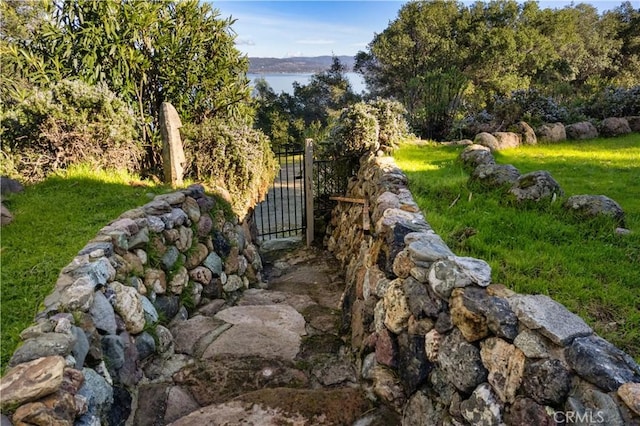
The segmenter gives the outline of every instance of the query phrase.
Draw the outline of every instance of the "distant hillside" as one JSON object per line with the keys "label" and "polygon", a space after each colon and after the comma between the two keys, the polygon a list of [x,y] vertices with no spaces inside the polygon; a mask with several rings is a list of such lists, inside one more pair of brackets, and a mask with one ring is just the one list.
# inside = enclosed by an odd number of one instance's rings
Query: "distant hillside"
{"label": "distant hillside", "polygon": [[[302,57],[280,58],[249,58],[250,62],[249,73],[315,73],[327,70],[332,65],[332,56],[321,56],[317,57]],[[342,64],[346,66],[348,72],[352,71],[355,62],[354,57],[346,56],[337,56]]]}

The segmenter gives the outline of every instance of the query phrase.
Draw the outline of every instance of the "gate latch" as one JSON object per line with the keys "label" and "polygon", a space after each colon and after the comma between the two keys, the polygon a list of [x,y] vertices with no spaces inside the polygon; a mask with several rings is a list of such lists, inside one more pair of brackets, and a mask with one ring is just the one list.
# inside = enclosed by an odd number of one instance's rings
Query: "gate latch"
{"label": "gate latch", "polygon": [[368,200],[366,199],[350,198],[346,197],[334,196],[335,197],[330,197],[330,201],[331,200],[361,204],[363,204],[363,231],[369,231],[370,227],[369,209]]}

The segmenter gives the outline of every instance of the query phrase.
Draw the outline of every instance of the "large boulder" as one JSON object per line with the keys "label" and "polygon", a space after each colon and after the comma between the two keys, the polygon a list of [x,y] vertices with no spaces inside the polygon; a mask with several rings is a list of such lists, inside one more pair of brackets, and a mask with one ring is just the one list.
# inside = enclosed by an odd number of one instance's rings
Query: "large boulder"
{"label": "large boulder", "polygon": [[495,160],[491,152],[491,149],[483,145],[473,144],[468,146],[462,151],[460,155],[460,159],[464,166],[468,170],[473,170],[477,167],[484,164],[495,164]]}
{"label": "large boulder", "polygon": [[597,138],[599,135],[598,131],[594,125],[591,122],[585,121],[581,122],[572,124],[565,127],[567,138],[576,140],[580,140]]}
{"label": "large boulder", "polygon": [[521,144],[526,145],[537,145],[537,139],[536,134],[532,127],[528,123],[521,121],[515,125],[516,131],[520,136],[520,140]]}
{"label": "large boulder", "polygon": [[632,132],[640,132],[640,116],[628,116],[630,117],[626,117],[627,121]]}
{"label": "large boulder", "polygon": [[521,142],[521,138],[519,134],[512,132],[496,132],[492,134],[498,140],[498,150],[513,148],[520,146]]}
{"label": "large boulder", "polygon": [[552,201],[558,196],[562,195],[563,191],[557,181],[546,171],[535,171],[521,176],[508,192],[515,197],[516,201],[521,202],[529,200],[537,202],[543,199],[552,199]]}
{"label": "large boulder", "polygon": [[482,187],[489,188],[511,187],[518,179],[521,175],[517,168],[512,165],[488,164],[483,164],[476,167],[471,176],[471,181],[479,183]]}
{"label": "large boulder", "polygon": [[607,216],[612,218],[622,226],[624,226],[624,212],[621,206],[614,200],[604,195],[575,195],[568,198],[564,205],[565,208],[576,213],[580,216],[586,218],[592,218],[600,216]]}
{"label": "large boulder", "polygon": [[616,136],[631,133],[631,129],[628,122],[626,118],[615,117],[611,117],[603,120],[600,125],[600,133],[604,136]]}
{"label": "large boulder", "polygon": [[537,133],[538,137],[541,141],[550,142],[560,142],[566,140],[567,136],[566,132],[565,127],[562,123],[548,123],[544,124],[537,129]]}
{"label": "large boulder", "polygon": [[492,151],[499,150],[499,142],[497,138],[493,135],[489,133],[485,132],[481,132],[476,135],[474,139],[474,144],[481,145],[487,147]]}

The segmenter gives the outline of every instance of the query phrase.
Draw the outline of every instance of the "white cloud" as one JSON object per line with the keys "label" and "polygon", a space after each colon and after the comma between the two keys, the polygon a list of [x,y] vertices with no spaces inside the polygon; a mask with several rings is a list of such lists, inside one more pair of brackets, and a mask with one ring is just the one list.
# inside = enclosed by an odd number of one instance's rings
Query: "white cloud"
{"label": "white cloud", "polygon": [[238,39],[235,41],[237,45],[244,45],[251,46],[255,46],[255,44],[254,40],[250,39]]}
{"label": "white cloud", "polygon": [[302,40],[297,40],[296,43],[299,44],[322,45],[325,45],[334,44],[336,40],[318,39],[304,39]]}

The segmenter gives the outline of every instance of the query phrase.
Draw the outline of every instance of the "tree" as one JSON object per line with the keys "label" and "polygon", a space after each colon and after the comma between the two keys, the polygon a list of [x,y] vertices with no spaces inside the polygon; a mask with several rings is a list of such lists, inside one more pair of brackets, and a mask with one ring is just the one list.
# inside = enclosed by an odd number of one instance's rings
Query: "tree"
{"label": "tree", "polygon": [[154,166],[152,135],[157,133],[157,123],[160,106],[165,100],[171,102],[185,121],[201,122],[208,117],[251,122],[249,87],[246,75],[248,60],[238,52],[234,45],[234,34],[231,29],[232,19],[219,19],[219,12],[206,3],[201,4],[198,0],[170,1],[127,0],[51,0],[44,6],[50,17],[33,35],[33,39],[3,40],[10,48],[11,56],[7,61],[16,69],[22,70],[22,76],[37,84],[45,84],[68,78],[79,78],[90,84],[105,83],[109,88],[134,106],[151,159],[149,166]]}
{"label": "tree", "polygon": [[[478,1],[470,5],[451,1],[409,1],[399,10],[397,18],[381,33],[376,35],[365,52],[359,52],[356,58],[356,71],[363,75],[370,91],[375,95],[390,97],[405,102],[412,127],[423,135],[446,134],[445,122],[436,117],[452,106],[445,98],[460,99],[456,96],[439,96],[434,106],[434,95],[448,93],[461,93],[456,90],[441,90],[454,81],[469,81],[462,91],[470,113],[492,106],[495,98],[502,98],[517,90],[539,89],[546,94],[571,96],[588,93],[618,80],[630,83],[637,80],[632,70],[640,61],[639,13],[629,5],[623,5],[614,12],[600,16],[594,7],[583,4],[557,9],[540,9],[535,1],[520,3],[514,0],[493,0],[488,2]],[[449,79],[453,75],[465,77]]]}

